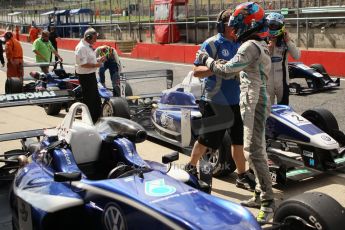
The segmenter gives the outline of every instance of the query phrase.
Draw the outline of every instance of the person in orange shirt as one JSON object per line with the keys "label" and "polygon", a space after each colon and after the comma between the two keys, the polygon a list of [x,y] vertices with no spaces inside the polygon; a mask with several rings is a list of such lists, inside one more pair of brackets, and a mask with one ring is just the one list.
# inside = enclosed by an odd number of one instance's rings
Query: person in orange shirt
{"label": "person in orange shirt", "polygon": [[7,60],[7,78],[15,77],[19,77],[22,82],[24,73],[23,68],[23,50],[21,45],[19,41],[13,37],[13,36],[12,32],[7,32],[4,34],[5,42],[5,49]]}
{"label": "person in orange shirt", "polygon": [[32,43],[38,38],[40,30],[35,26],[37,25],[32,25],[29,32],[30,42]]}

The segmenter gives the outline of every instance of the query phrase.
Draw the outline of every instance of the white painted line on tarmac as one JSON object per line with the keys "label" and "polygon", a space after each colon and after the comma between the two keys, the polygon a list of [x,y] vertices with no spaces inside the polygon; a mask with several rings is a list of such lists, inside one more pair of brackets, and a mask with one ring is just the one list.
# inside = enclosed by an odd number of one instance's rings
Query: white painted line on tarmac
{"label": "white painted line on tarmac", "polygon": [[[121,59],[127,60],[131,60],[134,61],[132,60],[143,62],[153,63],[164,64],[170,64],[178,66],[190,67],[194,65],[190,64],[187,64],[171,62],[159,61],[150,60],[142,59],[129,58],[125,57],[121,57]],[[74,51],[70,50],[62,49],[58,49],[60,50],[64,50],[62,51],[67,52],[74,53]],[[31,44],[25,43],[21,43],[22,45],[24,44],[28,46],[31,46]]]}

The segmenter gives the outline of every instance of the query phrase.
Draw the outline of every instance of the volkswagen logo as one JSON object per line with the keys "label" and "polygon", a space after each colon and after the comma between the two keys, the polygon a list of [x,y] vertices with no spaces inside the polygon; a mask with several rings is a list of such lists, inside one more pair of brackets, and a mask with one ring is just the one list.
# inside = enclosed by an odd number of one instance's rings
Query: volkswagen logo
{"label": "volkswagen logo", "polygon": [[331,142],[331,138],[330,137],[326,135],[322,135],[321,138],[324,140],[329,142],[330,140]]}
{"label": "volkswagen logo", "polygon": [[106,207],[103,214],[103,220],[104,226],[106,230],[126,230],[127,228],[126,220],[125,220],[123,216],[120,208],[117,204],[113,203],[111,203],[106,206]]}

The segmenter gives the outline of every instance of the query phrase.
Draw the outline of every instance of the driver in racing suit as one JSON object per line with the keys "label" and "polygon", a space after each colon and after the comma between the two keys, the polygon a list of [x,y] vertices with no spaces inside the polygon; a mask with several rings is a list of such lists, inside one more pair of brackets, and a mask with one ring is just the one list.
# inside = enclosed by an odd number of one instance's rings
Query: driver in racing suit
{"label": "driver in racing suit", "polygon": [[[267,163],[267,156],[265,142],[265,124],[270,111],[270,105],[267,93],[266,86],[271,65],[271,61],[267,44],[263,39],[267,35],[265,21],[264,11],[261,6],[256,3],[250,2],[246,2],[237,6],[229,21],[229,25],[236,29],[237,40],[243,42],[235,56],[229,62],[220,61],[216,61],[203,51],[198,51],[197,56],[197,60],[201,63],[205,64],[212,72],[219,74],[240,72],[241,91],[240,98],[240,106],[244,127],[244,154],[254,172],[256,182],[256,186],[253,197],[247,201],[242,201],[240,204],[251,207],[261,207],[256,221],[263,223],[268,221],[273,215],[275,205],[270,174]],[[225,79],[233,75],[224,75]]]}
{"label": "driver in racing suit", "polygon": [[296,46],[291,40],[289,36],[287,31],[285,31],[284,20],[284,16],[278,13],[271,13],[267,16],[269,31],[269,49],[270,51],[272,64],[268,83],[267,88],[270,96],[271,104],[274,104],[275,100],[275,97],[277,97],[277,104],[289,105],[289,83],[288,60],[288,54],[290,54],[294,59],[298,60],[301,55],[300,50]]}

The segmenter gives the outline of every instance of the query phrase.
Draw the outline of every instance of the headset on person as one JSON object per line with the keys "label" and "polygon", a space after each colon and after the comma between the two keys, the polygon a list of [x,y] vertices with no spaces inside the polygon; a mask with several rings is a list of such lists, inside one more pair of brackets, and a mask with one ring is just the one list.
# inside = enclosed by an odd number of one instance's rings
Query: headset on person
{"label": "headset on person", "polygon": [[13,36],[12,32],[8,31],[4,34],[4,38],[7,40],[11,39]]}
{"label": "headset on person", "polygon": [[217,18],[217,23],[216,25],[218,34],[219,33],[224,33],[225,31],[225,26],[224,22],[225,23],[223,19],[222,18],[223,14],[227,11],[225,10],[224,10],[220,12]]}
{"label": "headset on person", "polygon": [[93,39],[94,34],[87,34],[85,37],[85,39],[89,41]]}

